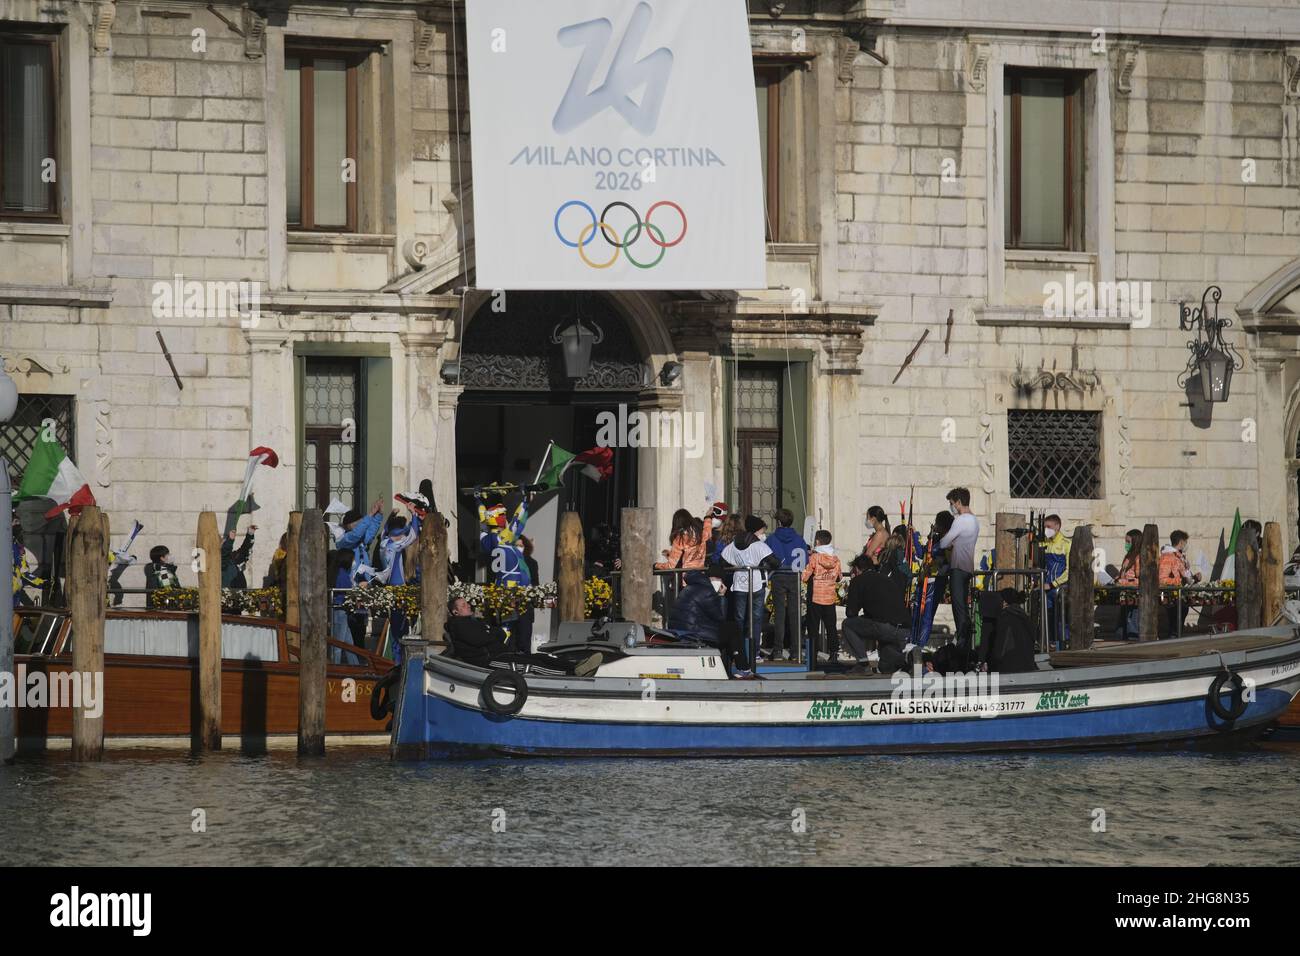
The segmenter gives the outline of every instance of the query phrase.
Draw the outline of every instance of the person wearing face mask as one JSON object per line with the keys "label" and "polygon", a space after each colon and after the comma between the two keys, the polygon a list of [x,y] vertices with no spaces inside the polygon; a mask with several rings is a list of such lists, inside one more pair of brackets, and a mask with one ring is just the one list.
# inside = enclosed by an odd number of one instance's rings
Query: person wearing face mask
{"label": "person wearing face mask", "polygon": [[939,549],[951,549],[949,586],[957,641],[969,651],[971,641],[970,618],[967,601],[975,566],[975,552],[979,534],[979,522],[970,510],[970,491],[963,487],[958,487],[949,491],[946,497],[954,519],[951,527],[939,542]]}
{"label": "person wearing face mask", "polygon": [[[1130,529],[1125,536],[1125,554],[1116,577],[1117,584],[1124,587],[1137,587],[1139,583],[1142,534],[1141,529]],[[1134,639],[1139,635],[1138,608],[1135,604],[1122,609],[1122,625],[1118,629],[1117,639],[1125,640]]]}
{"label": "person wearing face mask", "polygon": [[764,598],[766,587],[766,573],[780,568],[779,560],[764,542],[766,525],[759,517],[750,514],[744,520],[743,531],[726,546],[721,555],[722,563],[736,569],[732,575],[731,592],[731,616],[742,632],[741,649],[733,676],[742,679],[752,679],[757,650],[761,636],[765,613]]}
{"label": "person wearing face mask", "polygon": [[819,642],[821,629],[826,631],[826,649],[831,665],[837,662],[839,650],[839,640],[837,627],[838,583],[842,577],[842,570],[839,559],[835,556],[830,531],[820,530],[815,533],[815,547],[801,578],[806,582],[811,580],[813,584],[809,610],[809,631],[815,648]]}
{"label": "person wearing face mask", "polygon": [[[1159,583],[1161,587],[1174,586],[1184,586],[1200,582],[1201,573],[1192,571],[1185,552],[1190,538],[1185,531],[1175,530],[1170,537],[1170,544],[1162,547],[1158,565]],[[1170,638],[1179,634],[1188,609],[1185,603],[1181,603],[1181,618],[1179,601],[1172,601],[1166,607]]]}
{"label": "person wearing face mask", "polygon": [[868,529],[871,533],[863,549],[862,553],[878,566],[885,547],[891,537],[891,531],[885,511],[880,506],[876,505],[868,509],[866,521]]}
{"label": "person wearing face mask", "polygon": [[726,504],[720,501],[715,501],[710,507],[705,518],[704,525],[707,541],[706,552],[712,562],[716,562],[719,558],[722,549],[731,539],[721,540],[724,526],[729,516],[729,510]]}
{"label": "person wearing face mask", "polygon": [[1042,551],[1047,608],[1049,639],[1054,649],[1060,650],[1065,642],[1067,630],[1062,615],[1061,587],[1068,581],[1068,565],[1069,541],[1061,531],[1061,517],[1052,513],[1044,519],[1044,530]]}

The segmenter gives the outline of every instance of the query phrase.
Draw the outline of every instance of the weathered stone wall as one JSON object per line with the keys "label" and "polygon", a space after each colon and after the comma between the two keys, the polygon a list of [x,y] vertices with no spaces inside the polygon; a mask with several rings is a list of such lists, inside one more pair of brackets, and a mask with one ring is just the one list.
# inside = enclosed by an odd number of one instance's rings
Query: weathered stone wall
{"label": "weathered stone wall", "polygon": [[[1219,531],[1239,506],[1245,516],[1258,509],[1259,445],[1243,442],[1244,420],[1260,418],[1251,364],[1233,378],[1231,401],[1215,409],[1210,427],[1193,425],[1176,377],[1186,364],[1189,333],[1178,331],[1178,301],[1197,303],[1207,284],[1223,286],[1222,314],[1230,317],[1234,301],[1300,252],[1300,219],[1296,211],[1297,133],[1284,102],[1281,47],[1143,40],[1137,48],[1130,93],[1116,89],[1115,79],[1125,64],[1121,37],[1104,53],[1115,141],[1096,158],[1114,167],[1114,209],[1088,207],[1087,215],[1114,217],[1114,280],[1150,282],[1154,311],[1148,328],[1050,327],[1023,306],[1011,321],[991,322],[987,209],[990,187],[986,91],[972,88],[975,42],[960,33],[900,29],[881,38],[880,49],[890,66],[859,56],[851,84],[837,91],[840,289],[883,307],[867,342],[862,383],[862,505],[893,502],[913,484],[928,515],[942,507],[944,490],[957,484],[970,486],[980,515],[1045,506],[1062,513],[1067,525],[1092,521],[1099,545],[1118,555],[1125,529],[1154,520],[1164,531],[1184,527],[1211,559]],[[1104,497],[1094,501],[1012,501],[1006,493],[1005,412],[1008,405],[1099,409],[1106,420]],[[1094,388],[1048,392],[1017,400],[1011,379],[1021,369],[1066,371]],[[1091,37],[1037,38],[1042,63],[1085,64]],[[889,382],[926,327],[931,334],[896,387]],[[978,37],[992,49],[987,69],[1001,69],[998,37]],[[1242,183],[1243,159],[1254,160],[1255,183]],[[955,317],[948,354],[943,346],[949,309]],[[1246,351],[1243,333],[1230,330],[1229,339]],[[955,441],[945,441],[945,418],[955,427]],[[943,180],[944,160],[951,160],[952,181]],[[1273,415],[1259,429],[1284,427]],[[1294,516],[1269,513],[1289,528]]]}

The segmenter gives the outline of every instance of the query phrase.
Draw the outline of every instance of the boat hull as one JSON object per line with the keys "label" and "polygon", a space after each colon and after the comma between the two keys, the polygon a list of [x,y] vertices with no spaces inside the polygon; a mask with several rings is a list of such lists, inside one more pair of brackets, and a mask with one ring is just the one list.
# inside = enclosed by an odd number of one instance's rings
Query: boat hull
{"label": "boat hull", "polygon": [[[917,676],[858,680],[829,677],[751,682],[705,680],[644,682],[639,680],[528,678],[528,698],[517,716],[499,716],[484,707],[481,685],[488,672],[425,654],[417,647],[405,672],[393,742],[397,757],[422,758],[484,754],[618,756],[764,756],[1036,750],[1238,743],[1263,731],[1285,712],[1300,690],[1300,641],[1293,638],[1270,647],[1187,658],[1008,675],[994,688],[939,686]],[[1216,716],[1207,695],[1212,681],[1225,666],[1243,676],[1251,688],[1243,713],[1231,721]],[[508,701],[509,691],[501,690],[497,700]]]}

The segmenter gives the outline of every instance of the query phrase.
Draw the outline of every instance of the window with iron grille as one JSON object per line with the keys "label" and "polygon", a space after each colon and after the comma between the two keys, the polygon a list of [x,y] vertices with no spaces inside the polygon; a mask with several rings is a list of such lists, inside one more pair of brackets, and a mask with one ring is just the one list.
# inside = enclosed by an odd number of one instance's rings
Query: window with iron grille
{"label": "window with iron grille", "polygon": [[1015,498],[1093,499],[1101,497],[1101,412],[1038,410],[1008,410],[1008,434],[1010,493]]}
{"label": "window with iron grille", "polygon": [[16,413],[8,423],[0,425],[0,454],[10,463],[10,475],[15,490],[25,471],[37,438],[45,421],[53,421],[55,436],[68,454],[75,459],[75,432],[74,401],[71,395],[19,395]]}

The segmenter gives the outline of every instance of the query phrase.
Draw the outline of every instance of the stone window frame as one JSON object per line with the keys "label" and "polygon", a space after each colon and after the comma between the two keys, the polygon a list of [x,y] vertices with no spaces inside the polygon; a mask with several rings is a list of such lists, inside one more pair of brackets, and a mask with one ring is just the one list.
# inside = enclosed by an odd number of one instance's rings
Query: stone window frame
{"label": "stone window frame", "polygon": [[[1029,510],[1083,511],[1103,523],[1123,522],[1127,518],[1109,514],[1116,503],[1130,498],[1132,477],[1131,452],[1124,389],[1109,382],[1103,390],[1100,384],[1082,391],[1040,390],[1025,393],[1009,380],[986,383],[984,411],[980,418],[979,461],[982,488],[990,498],[990,515],[998,511],[1025,512]],[[1013,498],[1010,491],[1009,448],[1007,421],[1007,410],[1064,410],[1097,412],[1101,414],[1101,439],[1100,450],[1101,478],[1098,497],[1089,499],[1031,498]]]}
{"label": "stone window frame", "polygon": [[[47,212],[30,212],[6,211],[3,207],[2,183],[0,183],[0,221],[21,222],[62,223],[62,181],[59,175],[65,156],[62,129],[64,73],[61,53],[63,45],[62,30],[52,29],[48,26],[25,24],[20,25],[6,24],[0,27],[0,42],[0,49],[9,42],[18,45],[41,45],[49,48],[50,60],[48,75],[49,85],[48,93],[52,110],[51,121],[46,131],[53,141],[54,179],[47,187],[47,201],[51,201],[51,209]],[[3,118],[4,102],[0,98],[0,118]],[[3,162],[0,158],[0,174],[3,174]]]}
{"label": "stone window frame", "polygon": [[[1057,261],[1063,264],[1093,264],[1095,282],[1115,282],[1115,147],[1112,114],[1113,79],[1109,53],[1093,53],[1091,36],[1057,40],[971,35],[973,47],[988,46],[988,61],[984,68],[986,124],[986,196],[987,306],[1006,307],[1005,282],[1007,261]],[[1007,249],[1004,232],[1005,202],[1003,185],[1002,126],[1004,120],[1004,75],[1007,67],[1083,71],[1091,74],[1084,80],[1085,252]]]}
{"label": "stone window frame", "polygon": [[[35,219],[0,219],[0,235],[20,241],[57,242],[63,249],[63,271],[58,283],[40,286],[42,292],[59,300],[59,291],[74,293],[76,283],[88,281],[92,272],[92,208],[91,185],[90,34],[85,23],[64,13],[47,13],[32,3],[30,13],[23,9],[11,10],[4,28],[14,32],[47,32],[55,35],[57,216]],[[0,304],[15,301],[0,289]]]}
{"label": "stone window frame", "polygon": [[[289,246],[333,246],[340,255],[361,247],[399,249],[415,236],[411,83],[415,14],[371,19],[353,17],[344,12],[290,11],[284,24],[266,28],[265,95],[268,170],[267,205],[269,277],[272,290],[288,289]],[[368,58],[375,82],[362,85],[361,95],[370,99],[367,121],[359,132],[358,232],[290,232],[287,221],[286,162],[282,99],[286,46],[308,46],[315,40],[323,45],[369,43],[375,51]],[[368,157],[373,172],[362,181],[363,159]]]}

